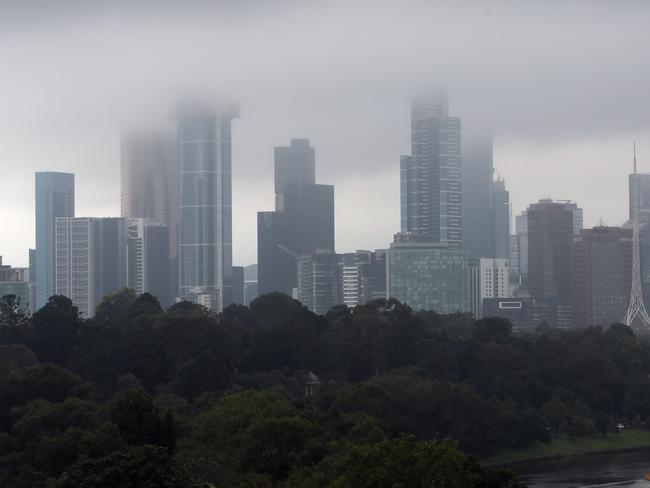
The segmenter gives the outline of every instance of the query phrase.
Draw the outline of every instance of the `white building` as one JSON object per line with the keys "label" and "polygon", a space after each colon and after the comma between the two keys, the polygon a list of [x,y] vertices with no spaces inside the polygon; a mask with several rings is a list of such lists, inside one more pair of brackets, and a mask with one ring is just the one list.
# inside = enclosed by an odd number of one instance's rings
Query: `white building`
{"label": "white building", "polygon": [[56,294],[67,296],[79,310],[84,318],[92,317],[98,304],[106,293],[117,291],[125,286],[125,247],[123,218],[82,218],[58,217],[56,221],[55,242],[55,274]]}
{"label": "white building", "polygon": [[474,318],[478,319],[483,318],[483,300],[487,298],[506,298],[510,297],[510,267],[509,260],[504,258],[478,258],[470,260],[468,269],[469,277],[469,297],[471,310]]}

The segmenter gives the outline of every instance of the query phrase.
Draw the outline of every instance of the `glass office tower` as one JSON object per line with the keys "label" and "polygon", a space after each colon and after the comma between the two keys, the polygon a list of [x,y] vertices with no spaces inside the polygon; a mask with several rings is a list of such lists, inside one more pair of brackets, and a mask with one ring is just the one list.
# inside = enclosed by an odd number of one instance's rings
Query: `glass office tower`
{"label": "glass office tower", "polygon": [[75,211],[74,184],[74,174],[47,171],[35,173],[35,186],[36,208],[35,217],[36,225],[35,232],[36,238],[35,265],[36,285],[34,310],[38,309],[45,305],[49,297],[55,294],[55,226],[57,217],[74,217]]}
{"label": "glass office tower", "polygon": [[219,110],[211,105],[190,103],[180,107],[178,114],[179,183],[178,206],[178,249],[179,295],[181,299],[190,300],[220,312],[231,300],[232,259],[231,120],[238,115],[236,109]]}

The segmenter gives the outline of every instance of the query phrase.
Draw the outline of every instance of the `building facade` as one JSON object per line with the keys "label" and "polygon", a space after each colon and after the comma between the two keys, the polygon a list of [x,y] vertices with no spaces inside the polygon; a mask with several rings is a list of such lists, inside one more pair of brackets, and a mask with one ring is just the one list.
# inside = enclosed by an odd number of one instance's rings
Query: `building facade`
{"label": "building facade", "polygon": [[475,258],[469,260],[468,267],[468,277],[469,298],[470,308],[474,318],[479,319],[484,317],[483,308],[483,303],[485,299],[494,298],[506,298],[510,297],[510,268],[508,259],[502,258]]}
{"label": "building facade", "polygon": [[297,281],[297,297],[300,302],[313,312],[321,315],[325,314],[333,307],[343,303],[342,271],[342,256],[331,251],[319,251],[309,254],[301,255],[298,260]]}
{"label": "building facade", "polygon": [[510,222],[511,219],[509,193],[506,188],[505,181],[500,178],[492,182],[492,228],[493,252],[492,256],[496,258],[509,259]]}
{"label": "building facade", "polygon": [[349,307],[365,304],[373,300],[386,297],[386,250],[369,251],[359,250],[353,253],[346,253],[342,255],[341,264],[342,268],[341,272],[342,282],[343,303]]}
{"label": "building facade", "polygon": [[611,323],[623,321],[628,307],[632,280],[632,229],[599,226],[592,229],[584,229],[573,241],[571,272],[571,283],[573,318],[575,327],[585,327],[595,325],[609,326]]}
{"label": "building facade", "polygon": [[401,156],[400,167],[401,223],[401,233],[411,235],[422,242],[446,243],[452,248],[462,248],[463,233],[462,206],[462,184],[460,118],[449,116],[446,98],[440,94],[428,97],[416,98],[412,101],[411,112],[411,156]]}
{"label": "building facade", "polygon": [[0,299],[6,296],[15,296],[19,301],[21,309],[25,311],[30,311],[30,302],[31,298],[30,293],[30,274],[28,268],[17,268],[4,264],[0,255]]}
{"label": "building facade", "polygon": [[46,303],[49,297],[55,294],[56,287],[55,252],[55,234],[56,218],[61,217],[75,217],[75,200],[74,175],[69,173],[47,172],[37,172],[35,176],[35,192],[36,208],[35,219],[36,225],[35,230],[36,242],[35,263],[36,275],[34,308],[39,309]]}
{"label": "building facade", "polygon": [[260,294],[268,293],[276,291],[292,295],[297,286],[297,262],[300,256],[313,253],[319,250],[333,252],[335,244],[334,215],[334,186],[314,183],[315,154],[307,139],[293,139],[290,146],[277,148],[275,153],[276,195],[276,211],[258,212],[258,289]]}
{"label": "building facade", "polygon": [[577,213],[576,208],[570,208],[565,202],[556,202],[549,200],[542,200],[529,206],[527,212],[528,244],[528,290],[532,299],[556,302],[562,304],[569,304],[571,295],[570,289],[571,275],[570,267],[571,261],[571,249],[576,221],[574,217]]}
{"label": "building facade", "polygon": [[126,246],[124,220],[120,218],[73,218],[59,217],[56,221],[56,294],[67,296],[78,308],[83,317],[94,317],[95,309],[105,294],[116,292],[126,286]]}
{"label": "building facade", "polygon": [[573,322],[572,315],[572,310],[570,306],[556,303],[552,301],[538,301],[531,298],[488,298],[483,301],[484,311],[484,317],[498,317],[508,319],[516,330],[532,331],[536,328],[542,325],[548,325],[553,327],[566,328],[570,328]]}
{"label": "building facade", "polygon": [[138,294],[149,293],[158,299],[159,303],[164,307],[170,306],[174,302],[170,293],[169,276],[171,272],[169,254],[169,228],[158,221],[144,218],[129,218],[125,219],[127,287],[133,289]]}
{"label": "building facade", "polygon": [[232,181],[231,120],[239,114],[233,107],[221,111],[210,105],[190,103],[181,107],[178,113],[178,266],[179,298],[199,303],[220,312],[231,299],[232,261]]}
{"label": "building facade", "polygon": [[468,311],[467,280],[467,261],[465,252],[459,249],[450,248],[445,244],[409,242],[394,242],[387,253],[387,296],[405,303],[415,310],[432,310],[441,314]]}

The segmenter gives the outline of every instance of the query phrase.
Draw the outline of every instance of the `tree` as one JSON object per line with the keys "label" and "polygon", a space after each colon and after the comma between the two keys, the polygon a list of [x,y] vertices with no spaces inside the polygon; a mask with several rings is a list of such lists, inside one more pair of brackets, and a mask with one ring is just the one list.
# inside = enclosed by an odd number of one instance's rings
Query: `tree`
{"label": "tree", "polygon": [[125,450],[114,452],[98,459],[86,458],[75,463],[57,480],[52,484],[53,488],[113,488],[117,487],[130,488],[192,488],[201,486],[192,482],[171,456],[168,450],[162,447],[149,445],[131,447]]}
{"label": "tree", "polygon": [[52,362],[64,366],[78,343],[78,333],[82,324],[78,310],[69,298],[59,295],[50,297],[47,303],[31,317],[34,333],[32,347],[38,358],[42,362]]}
{"label": "tree", "polygon": [[153,403],[153,399],[141,390],[129,390],[120,395],[114,402],[111,409],[111,420],[118,426],[122,438],[127,445],[133,446],[147,444],[157,445],[166,448],[169,452],[173,452],[176,446],[176,435],[173,415],[169,412],[162,414]]}

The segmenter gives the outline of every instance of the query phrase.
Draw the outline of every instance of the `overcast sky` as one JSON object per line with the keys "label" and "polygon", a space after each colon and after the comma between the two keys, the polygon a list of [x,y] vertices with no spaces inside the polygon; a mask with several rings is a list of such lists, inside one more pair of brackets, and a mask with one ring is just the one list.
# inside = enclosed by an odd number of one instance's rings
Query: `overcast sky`
{"label": "overcast sky", "polygon": [[462,117],[464,125],[490,124],[495,134],[495,166],[510,190],[514,214],[542,196],[576,200],[585,210],[585,225],[619,225],[627,215],[627,174],[631,167],[632,140],[638,141],[640,170],[650,171],[650,2],[561,2],[303,1],[172,1],[116,2],[0,0],[0,255],[13,265],[27,264],[27,249],[34,246],[34,171],[49,169],[76,173],[77,216],[119,216],[119,138],[122,131],[151,124],[171,124],[171,108],[177,95],[196,89],[240,101],[241,117],[233,122],[234,262],[245,265],[256,261],[256,211],[273,209],[273,146],[286,145],[291,137],[309,137],[316,150],[318,182],[335,184],[337,251],[386,247],[399,227],[399,155],[409,153],[409,94],[443,85],[450,96],[450,113]]}

